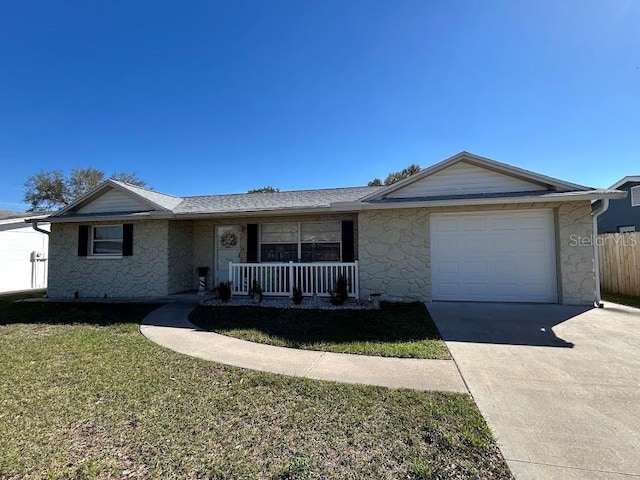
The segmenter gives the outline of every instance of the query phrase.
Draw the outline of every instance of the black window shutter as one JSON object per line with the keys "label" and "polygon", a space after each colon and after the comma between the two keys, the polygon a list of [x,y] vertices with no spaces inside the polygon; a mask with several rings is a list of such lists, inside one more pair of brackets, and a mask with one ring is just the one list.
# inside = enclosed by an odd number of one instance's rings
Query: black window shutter
{"label": "black window shutter", "polygon": [[355,261],[354,236],[354,226],[353,221],[342,221],[342,262],[351,262]]}
{"label": "black window shutter", "polygon": [[132,256],[133,252],[133,224],[123,224],[123,247],[122,256]]}
{"label": "black window shutter", "polygon": [[85,225],[79,225],[78,246],[78,256],[85,257],[88,255],[89,228],[89,226]]}
{"label": "black window shutter", "polygon": [[258,263],[258,224],[247,224],[247,262],[254,263]]}

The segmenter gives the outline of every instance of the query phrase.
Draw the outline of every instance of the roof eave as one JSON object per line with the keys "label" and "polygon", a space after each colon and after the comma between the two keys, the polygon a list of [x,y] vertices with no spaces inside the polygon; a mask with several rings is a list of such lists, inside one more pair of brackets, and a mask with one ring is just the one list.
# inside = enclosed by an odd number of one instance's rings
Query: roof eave
{"label": "roof eave", "polygon": [[108,221],[153,220],[189,220],[223,218],[238,218],[262,216],[274,216],[297,215],[329,213],[330,214],[341,213],[341,209],[335,209],[330,206],[315,207],[270,209],[258,209],[238,211],[196,212],[175,213],[165,212],[146,212],[122,214],[115,213],[112,215],[92,215],[53,217],[48,217],[46,221],[51,221],[51,223],[80,223],[85,222]]}
{"label": "roof eave", "polygon": [[153,212],[138,212],[136,213],[115,213],[107,215],[71,215],[59,217],[49,217],[44,220],[53,223],[72,223],[95,222],[128,221],[135,220],[154,220],[171,219],[175,217],[174,214],[162,212],[157,213]]}
{"label": "roof eave", "polygon": [[613,189],[617,189],[627,183],[633,182],[637,182],[640,183],[640,175],[630,175],[632,176],[628,176],[624,177],[617,182],[608,188]]}
{"label": "roof eave", "polygon": [[502,197],[463,199],[451,199],[429,200],[423,199],[412,201],[404,201],[377,203],[365,202],[345,202],[332,204],[332,208],[339,209],[343,211],[351,211],[385,209],[392,209],[426,207],[465,206],[507,204],[542,203],[572,202],[581,201],[589,201],[603,199],[618,199],[626,197],[626,192],[616,191],[604,191],[600,192],[586,191],[572,194],[533,196]]}
{"label": "roof eave", "polygon": [[175,213],[175,219],[195,219],[218,218],[248,217],[263,216],[273,216],[296,215],[327,213],[341,213],[335,210],[330,206],[323,206],[319,207],[291,208],[269,209],[257,209],[237,211],[198,212]]}

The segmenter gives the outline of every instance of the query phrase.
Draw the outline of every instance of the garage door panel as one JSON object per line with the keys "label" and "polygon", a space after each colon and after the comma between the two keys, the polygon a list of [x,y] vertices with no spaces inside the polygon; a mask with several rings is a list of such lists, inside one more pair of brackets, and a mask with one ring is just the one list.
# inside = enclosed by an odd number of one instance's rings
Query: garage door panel
{"label": "garage door panel", "polygon": [[447,261],[445,260],[441,260],[436,262],[436,268],[440,274],[446,275],[447,274],[454,274],[457,276],[459,272],[459,262],[456,260]]}
{"label": "garage door panel", "polygon": [[503,283],[501,284],[494,284],[495,295],[500,297],[507,298],[511,298],[515,300],[519,294],[520,290],[518,285],[513,283]]}
{"label": "garage door panel", "polygon": [[481,218],[469,218],[468,221],[464,222],[461,227],[464,232],[470,232],[485,231],[487,228],[485,220]]}
{"label": "garage door panel", "polygon": [[517,253],[517,247],[518,239],[516,235],[491,235],[490,242],[490,252],[505,254],[513,254]]}
{"label": "garage door panel", "polygon": [[467,237],[462,240],[463,249],[462,251],[462,255],[467,255],[480,254],[484,255],[488,250],[488,239],[484,238],[477,238],[477,236],[472,237]]}
{"label": "garage door panel", "polygon": [[457,231],[459,222],[454,219],[450,219],[443,217],[435,218],[432,224],[432,228],[436,228],[439,232],[444,232],[448,231],[453,232]]}
{"label": "garage door panel", "polygon": [[463,264],[463,269],[466,274],[481,274],[486,275],[489,270],[489,266],[487,261],[480,260],[478,261],[468,261]]}
{"label": "garage door panel", "polygon": [[461,250],[459,247],[460,238],[457,238],[457,231],[451,234],[456,236],[456,237],[449,240],[443,239],[436,239],[432,244],[432,248],[434,248],[441,252],[440,258],[449,255],[458,255]]}
{"label": "garage door panel", "polygon": [[441,283],[439,286],[439,290],[443,296],[450,296],[454,297],[459,295],[460,293],[460,285],[457,283]]}
{"label": "garage door panel", "polygon": [[502,230],[511,231],[514,226],[514,220],[512,219],[502,217],[498,217],[493,219],[489,222],[490,226],[490,230]]}
{"label": "garage door panel", "polygon": [[541,239],[527,238],[522,241],[520,248],[520,254],[552,254],[552,250],[549,239]]}
{"label": "garage door panel", "polygon": [[466,288],[466,293],[471,296],[485,296],[489,294],[490,290],[490,286],[485,283],[467,283]]}
{"label": "garage door panel", "polygon": [[433,214],[431,219],[432,291],[432,297],[436,300],[504,301],[519,302],[557,302],[555,254],[555,240],[552,210],[537,210],[532,211],[480,212],[472,214]]}

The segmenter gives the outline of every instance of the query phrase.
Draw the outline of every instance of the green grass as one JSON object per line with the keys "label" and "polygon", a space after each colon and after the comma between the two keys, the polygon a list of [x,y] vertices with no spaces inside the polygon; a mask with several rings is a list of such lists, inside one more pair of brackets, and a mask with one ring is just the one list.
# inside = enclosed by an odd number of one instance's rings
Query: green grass
{"label": "green grass", "polygon": [[117,478],[297,479],[344,478],[354,479],[437,478],[507,479],[511,476],[480,413],[468,395],[390,389],[338,384],[267,374],[225,366],[176,354],[147,341],[138,331],[138,321],[154,306],[93,304],[8,304],[0,299],[0,478],[66,479]]}
{"label": "green grass", "polygon": [[190,316],[191,321],[202,328],[249,341],[287,347],[345,353],[398,357],[449,359],[449,353],[423,303],[405,304],[383,303],[381,310],[322,310],[224,306],[208,307],[198,307]]}
{"label": "green grass", "polygon": [[640,308],[640,297],[636,296],[632,296],[619,294],[602,293],[603,300],[616,303],[630,306]]}

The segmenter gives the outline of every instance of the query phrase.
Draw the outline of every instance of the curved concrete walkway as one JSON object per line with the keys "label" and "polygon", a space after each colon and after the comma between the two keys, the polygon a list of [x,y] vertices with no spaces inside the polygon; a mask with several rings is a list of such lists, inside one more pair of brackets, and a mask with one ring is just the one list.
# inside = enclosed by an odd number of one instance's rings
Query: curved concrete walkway
{"label": "curved concrete walkway", "polygon": [[229,365],[261,371],[315,379],[398,388],[408,388],[422,390],[436,390],[469,393],[453,360],[404,359],[335,353],[278,347],[245,341],[202,330],[189,322],[188,318],[196,303],[181,301],[162,306],[145,317],[140,326],[141,333],[150,340],[162,346],[183,354]]}

